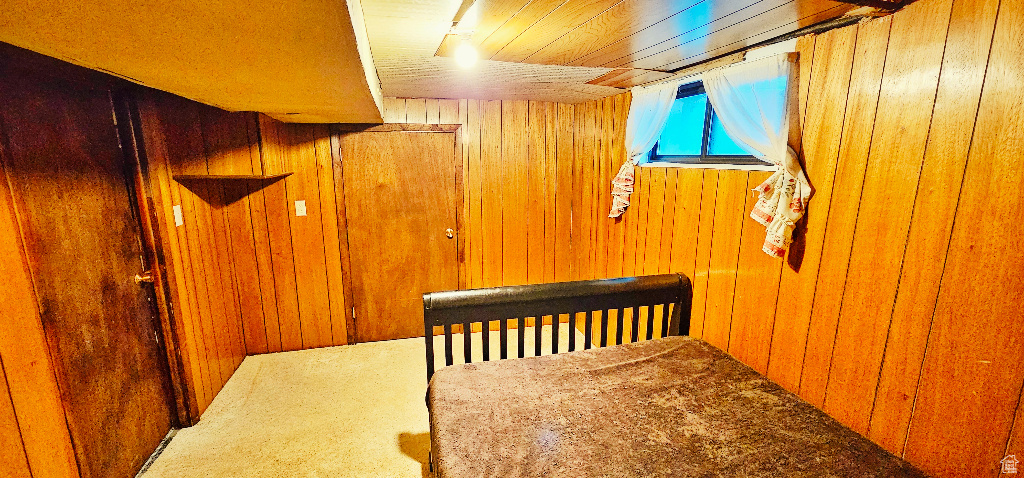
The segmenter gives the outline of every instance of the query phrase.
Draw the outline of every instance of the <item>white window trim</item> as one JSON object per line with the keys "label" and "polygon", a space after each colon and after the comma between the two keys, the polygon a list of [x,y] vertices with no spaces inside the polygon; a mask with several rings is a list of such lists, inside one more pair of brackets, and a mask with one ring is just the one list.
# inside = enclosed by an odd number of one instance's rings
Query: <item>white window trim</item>
{"label": "white window trim", "polygon": [[[778,167],[771,164],[759,165],[755,164],[699,163],[701,164],[664,162],[646,162],[639,165],[643,167],[656,167],[698,169],[731,170],[762,171],[776,171]],[[796,38],[748,51],[743,62],[755,61],[762,58],[782,53],[796,51]],[[698,73],[680,80],[680,84],[702,81],[702,75]]]}
{"label": "white window trim", "polygon": [[732,164],[722,163],[718,164],[708,163],[699,163],[701,164],[689,163],[659,162],[648,162],[640,164],[641,167],[654,167],[675,168],[698,169],[733,170],[760,171],[774,171],[778,169],[777,166],[770,164],[759,165],[755,164]]}

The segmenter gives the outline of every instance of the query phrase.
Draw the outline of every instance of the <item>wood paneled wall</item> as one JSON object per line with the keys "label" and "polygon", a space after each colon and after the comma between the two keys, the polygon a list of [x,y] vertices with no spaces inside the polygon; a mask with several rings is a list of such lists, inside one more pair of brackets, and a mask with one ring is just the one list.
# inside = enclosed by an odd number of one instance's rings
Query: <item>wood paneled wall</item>
{"label": "wood paneled wall", "polygon": [[0,355],[0,477],[79,477],[79,471],[53,364],[50,357],[39,311],[39,305],[29,269],[20,225],[15,213],[16,203],[9,187],[10,181],[4,163],[0,160],[0,258],[0,277],[4,277],[4,285],[0,289]]}
{"label": "wood paneled wall", "polygon": [[[187,372],[192,410],[203,411],[246,355],[345,344],[347,340],[346,296],[342,284],[341,251],[334,193],[334,168],[327,125],[288,125],[251,113],[231,113],[161,93],[145,92],[138,102],[148,163],[150,191],[157,212],[168,277],[174,295],[175,317],[182,336],[181,355]],[[221,179],[175,180],[173,175],[269,175],[291,172],[285,179]],[[295,201],[305,201],[306,216],[296,216]],[[176,226],[173,208],[180,205],[183,223]]]}
{"label": "wood paneled wall", "polygon": [[[146,91],[138,101],[151,186],[179,330],[183,333],[181,351],[194,411],[203,411],[246,355],[347,344],[352,294],[341,261],[347,245],[337,219],[335,147],[327,125],[288,125],[254,114],[225,112],[169,95]],[[518,101],[386,99],[386,122],[463,125],[464,195],[465,282],[469,288],[576,279],[585,264],[574,259],[573,238],[592,233],[591,226],[610,204],[610,191],[600,185],[610,182],[614,152],[622,149],[622,128],[628,103],[625,95],[579,105]],[[284,180],[174,180],[176,174],[267,175],[291,172]],[[295,215],[295,200],[305,200],[307,216]],[[181,206],[183,225],[175,225],[173,206]],[[585,211],[589,222],[572,224]],[[598,175],[582,176],[596,167]]]}
{"label": "wood paneled wall", "polygon": [[[749,190],[768,177],[768,172],[641,167],[632,206],[621,220],[608,219],[611,179],[625,158],[623,140],[628,94],[576,105],[520,101],[385,99],[386,122],[461,124],[464,138],[466,275],[468,288],[680,271],[694,278],[693,333],[720,347],[893,452],[938,476],[997,474],[1001,456],[1017,451],[1024,427],[1015,422],[1024,379],[1024,341],[1020,341],[1024,256],[1015,240],[1024,224],[1020,158],[1024,137],[1014,114],[1024,103],[1018,59],[1024,39],[1024,10],[1009,0],[921,0],[893,16],[800,39],[800,148],[816,193],[787,260],[775,260],[760,252],[765,230],[748,217],[755,199]],[[180,119],[155,100],[141,105],[149,134],[164,137],[165,149],[190,147],[159,164],[158,142],[146,137],[158,192],[172,199],[162,213],[164,240],[190,261],[169,262],[173,279],[194,285],[177,289],[194,337],[214,343],[192,342],[193,374],[205,387],[200,403],[208,403],[243,354],[345,343],[347,298],[330,216],[333,173],[329,133],[321,126],[284,126],[253,115],[204,113],[202,107]],[[190,163],[199,171],[255,173],[295,171],[294,177],[268,185],[247,183],[245,199],[225,201],[238,186],[184,186],[168,178]],[[175,229],[169,205],[183,204],[186,225]],[[306,199],[309,217],[294,217],[293,201]]]}
{"label": "wood paneled wall", "polygon": [[[1024,5],[1007,0],[921,0],[892,16],[799,40],[803,159],[816,192],[787,261],[773,260],[760,251],[765,229],[747,217],[756,199],[750,192],[768,173],[642,167],[634,201],[621,224],[601,218],[590,246],[580,243],[583,278],[672,271],[685,272],[694,278],[693,335],[705,338],[894,453],[936,476],[997,476],[1003,455],[1023,453],[1024,421],[1018,419],[1024,375],[1024,314],[1024,249],[1018,238],[1024,230],[1024,164],[1024,134],[1018,113],[1024,105],[1024,72],[1018,64],[1024,49]],[[590,178],[604,174],[598,166],[580,171],[585,198]],[[596,262],[586,260],[588,246],[598,250]]]}
{"label": "wood paneled wall", "polygon": [[[628,95],[624,94],[587,103],[573,104],[527,101],[500,101],[385,98],[384,107],[385,122],[397,123],[462,124],[463,158],[466,230],[466,266],[468,287],[473,288],[571,280],[589,275],[593,260],[594,226],[610,207],[610,181],[621,162],[623,151],[624,122],[628,108]],[[582,254],[589,254],[586,261],[576,259]]]}

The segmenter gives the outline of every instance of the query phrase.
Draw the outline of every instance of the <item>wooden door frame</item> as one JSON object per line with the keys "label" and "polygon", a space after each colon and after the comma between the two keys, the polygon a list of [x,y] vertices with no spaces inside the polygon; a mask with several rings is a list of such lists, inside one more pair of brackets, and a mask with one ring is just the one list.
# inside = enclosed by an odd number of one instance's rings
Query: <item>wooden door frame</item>
{"label": "wooden door frame", "polygon": [[185,427],[193,425],[198,421],[199,413],[195,406],[193,383],[189,383],[190,376],[186,373],[180,350],[179,330],[183,330],[183,324],[177,323],[171,310],[172,300],[162,240],[156,218],[156,204],[154,203],[145,146],[142,142],[141,118],[133,92],[134,88],[111,91],[111,101],[120,143],[126,166],[125,175],[131,183],[127,184],[135,202],[146,261],[152,272],[154,293],[161,337],[175,406],[174,415],[177,419],[177,427]]}
{"label": "wooden door frame", "polygon": [[342,163],[343,159],[341,141],[344,136],[367,132],[450,133],[454,133],[455,141],[454,147],[456,208],[455,212],[456,230],[456,246],[458,289],[466,289],[467,283],[465,254],[466,240],[465,229],[466,203],[464,191],[463,151],[462,146],[462,124],[453,124],[386,123],[388,124],[334,124],[331,132],[332,152],[332,163],[335,170],[335,189],[343,271],[343,284],[347,306],[345,312],[349,344],[361,342],[356,330],[353,313],[354,303],[351,274],[351,264],[343,170]]}

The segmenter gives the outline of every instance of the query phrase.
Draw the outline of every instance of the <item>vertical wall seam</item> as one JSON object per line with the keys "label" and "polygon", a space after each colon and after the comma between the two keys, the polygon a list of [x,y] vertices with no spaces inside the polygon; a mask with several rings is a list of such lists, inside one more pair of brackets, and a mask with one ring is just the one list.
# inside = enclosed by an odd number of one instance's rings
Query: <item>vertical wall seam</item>
{"label": "vertical wall seam", "polygon": [[[900,456],[905,458],[916,411],[917,401],[920,395],[920,389],[934,326],[934,321],[938,306],[938,299],[941,295],[950,248],[952,244],[952,235],[955,231],[959,208],[971,156],[974,146],[974,139],[977,133],[977,123],[985,93],[985,88],[992,56],[995,36],[999,25],[999,14],[1001,10],[1001,0],[999,0],[995,17],[993,21],[993,30],[989,44],[989,50],[986,60],[985,70],[982,77],[982,85],[975,113],[975,119],[972,125],[972,131],[970,143],[968,147],[968,158],[964,163],[964,172],[962,176],[956,205],[953,214],[953,222],[950,229],[950,238],[947,242],[946,252],[944,256],[942,269],[939,280],[939,285],[933,305],[928,334],[922,356],[922,360],[915,388],[914,400],[911,409],[911,413],[904,438]],[[1016,415],[1016,408],[1007,441],[1007,447],[1011,438]],[[1021,401],[1019,395],[1017,409]]]}
{"label": "vertical wall seam", "polygon": [[[840,295],[840,304],[837,313],[837,318],[836,331],[833,337],[833,345],[830,350],[829,368],[826,377],[826,383],[822,399],[822,405],[827,400],[829,384],[831,377],[831,369],[834,356],[835,342],[838,335],[838,321],[841,316],[842,305],[845,298],[845,284],[849,277],[849,265],[852,258],[853,247],[852,246],[855,242],[857,227],[856,226],[859,222],[859,215],[861,208],[861,202],[858,198],[857,207],[857,212],[855,218],[853,235],[851,238],[851,245],[850,252],[847,258],[846,276],[844,283],[843,291]],[[881,89],[886,77],[886,67],[888,63],[888,51],[890,46],[892,26],[891,23],[887,32],[886,53],[883,59],[882,72],[879,79],[879,92],[876,99],[876,105],[873,111],[873,118],[871,128],[871,134],[867,149],[868,153],[860,187],[861,197],[862,197],[864,184],[867,176],[867,167],[870,163],[871,155],[871,147],[873,144],[878,108],[881,98]]]}
{"label": "vertical wall seam", "polygon": [[[785,259],[780,266],[779,280],[773,312],[771,335],[769,339],[768,354],[765,371],[769,370],[771,362],[771,352],[774,341],[775,326],[777,319],[778,304],[782,293],[782,275],[785,265]],[[813,76],[814,68],[814,54],[817,48],[816,41],[818,35],[812,35],[807,37],[811,43],[811,60],[808,64],[810,71],[808,78],[808,89],[807,94],[809,97],[810,91],[810,81]],[[806,123],[806,109],[809,102],[809,98],[805,98],[805,102],[803,109],[798,112],[800,119],[801,154],[803,150],[803,137],[804,133],[803,128]],[[798,76],[797,95],[797,108],[800,109],[799,86],[799,78]],[[801,53],[800,63],[803,64],[803,53]],[[799,383],[800,379],[798,378],[797,387],[799,390]],[[807,337],[805,333],[805,351]],[[801,376],[803,366],[801,361]]]}
{"label": "vertical wall seam", "polygon": [[917,182],[915,188],[910,218],[904,240],[897,280],[890,309],[886,335],[883,345],[882,356],[877,370],[875,389],[868,415],[867,431],[870,432],[873,413],[877,402],[877,396],[888,349],[888,344],[893,318],[902,280],[902,272],[905,265],[907,252],[915,216],[918,212],[915,207],[920,190],[921,177],[923,173],[933,126],[938,92],[942,84],[944,65],[948,43],[949,30],[952,22],[953,6],[956,0],[950,0],[951,11],[947,21],[946,32],[943,38],[943,52],[940,60],[939,73],[933,95],[931,113],[929,117],[928,131],[925,136],[924,148],[921,154]]}
{"label": "vertical wall seam", "polygon": [[34,476],[31,463],[28,457],[28,453],[22,432],[21,420],[18,418],[15,406],[12,392],[10,390],[10,382],[6,375],[5,368],[2,356],[0,356],[0,377],[2,377],[7,390],[7,397],[10,404],[11,402],[11,409],[22,450],[24,454],[26,468],[29,472],[29,476]]}

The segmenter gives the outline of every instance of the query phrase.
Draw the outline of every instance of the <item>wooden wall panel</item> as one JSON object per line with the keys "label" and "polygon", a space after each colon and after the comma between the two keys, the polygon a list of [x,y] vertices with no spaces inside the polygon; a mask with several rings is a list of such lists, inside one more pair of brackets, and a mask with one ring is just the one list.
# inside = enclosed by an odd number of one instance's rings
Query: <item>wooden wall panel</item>
{"label": "wooden wall panel", "polygon": [[463,123],[464,127],[462,138],[467,152],[468,168],[465,174],[467,181],[467,193],[466,200],[469,210],[467,217],[469,222],[468,227],[469,232],[467,250],[468,287],[473,288],[480,288],[483,283],[483,224],[482,213],[483,201],[481,197],[483,185],[480,172],[482,168],[481,149],[481,121],[482,117],[481,104],[480,100],[466,100],[467,114]]}
{"label": "wooden wall panel", "polygon": [[952,0],[931,0],[910,5],[893,19],[890,43],[901,47],[888,49],[879,100],[881,107],[875,117],[875,126],[848,270],[833,349],[833,355],[823,409],[860,433],[866,433],[887,338],[892,307],[895,299],[925,148],[929,132]]}
{"label": "wooden wall panel", "polygon": [[[697,224],[695,264],[691,278],[693,289],[693,296],[690,335],[703,338],[704,334],[704,326],[708,289],[708,281],[713,241],[713,230],[715,223],[715,214],[716,202],[719,185],[719,170],[704,170],[700,203],[700,212]],[[694,194],[691,190],[683,194]]]}
{"label": "wooden wall panel", "polygon": [[[785,300],[777,300],[774,315],[774,332],[770,345],[770,358],[767,371],[767,376],[792,392],[798,391],[807,336],[807,330],[814,285],[814,280],[800,275],[791,267],[784,267],[781,273],[779,291],[785,290]],[[813,37],[803,37],[798,40],[800,84],[798,117],[801,121],[801,128],[811,129],[803,119],[810,99],[809,90],[813,73],[817,39]],[[812,196],[806,219],[802,220],[797,243],[797,248],[809,241],[809,220],[820,214],[820,202]],[[810,265],[813,260],[813,254],[809,258],[805,253],[799,269],[806,272],[816,268]],[[808,171],[812,186],[821,187],[819,176]],[[805,167],[809,169],[817,166],[814,162],[808,162],[804,157]],[[800,150],[807,149],[807,145],[802,144]]]}
{"label": "wooden wall panel", "polygon": [[867,435],[890,451],[902,452],[913,409],[913,398],[918,382],[932,314],[946,257],[954,217],[974,128],[987,62],[978,59],[987,58],[999,0],[989,0],[984,2],[958,1],[954,3],[940,78],[914,211],[914,218],[910,231],[887,343],[869,428]]}
{"label": "wooden wall panel", "polygon": [[[808,331],[809,339],[803,357],[794,359],[800,374],[800,392],[805,399],[820,406],[824,398],[840,306],[844,292],[843,288],[857,219],[874,122],[891,23],[891,18],[886,17],[859,26],[847,101],[847,112],[843,120],[841,140],[822,246],[820,264]],[[804,148],[812,148],[809,136]],[[803,372],[800,362],[809,371]]]}
{"label": "wooden wall panel", "polygon": [[200,319],[200,307],[194,287],[185,285],[193,280],[192,264],[184,245],[189,241],[185,228],[176,227],[172,205],[183,205],[181,192],[171,180],[170,164],[160,158],[167,158],[169,149],[177,148],[181,143],[168,141],[178,137],[169,131],[164,134],[154,134],[154,131],[177,127],[177,122],[167,117],[155,117],[156,105],[154,101],[143,101],[138,106],[142,115],[152,118],[143,128],[143,140],[149,161],[149,175],[154,204],[162,210],[159,214],[161,246],[164,252],[167,281],[175,309],[181,312],[171,313],[181,342],[181,357],[186,367],[185,380],[190,410],[198,411],[212,400],[211,365]]}
{"label": "wooden wall panel", "polygon": [[500,245],[502,253],[502,285],[519,285],[527,283],[527,253],[528,207],[527,199],[529,162],[528,151],[528,105],[527,101],[502,101],[500,130],[501,142],[501,154],[499,162],[502,168],[501,185],[501,204],[502,240]]}
{"label": "wooden wall panel", "polygon": [[[823,401],[843,291],[842,284],[835,284],[846,276],[850,245],[859,205],[861,185],[879,84],[885,57],[885,46],[889,33],[889,20],[882,20],[858,30],[845,29],[820,36],[815,44],[815,54],[819,59],[811,87],[823,96],[807,106],[803,145],[807,165],[815,169],[817,191],[812,201],[827,205],[807,214],[801,275],[790,269],[783,269],[783,276],[796,278],[803,287],[800,309],[807,331],[807,340],[798,384],[801,397],[819,406]],[[859,95],[857,88],[869,88],[873,94]],[[844,104],[843,110],[830,104]],[[869,107],[861,100],[866,95]]]}
{"label": "wooden wall panel", "polygon": [[[791,364],[785,364],[785,357],[796,351],[796,357],[806,356],[805,364],[818,356],[810,353],[811,347],[818,343],[818,336],[807,333],[808,327],[816,326],[812,313],[816,282],[820,267],[827,219],[830,213],[829,207],[834,187],[834,180],[849,86],[850,76],[857,35],[856,29],[839,29],[820,35],[814,42],[814,57],[809,66],[808,89],[817,95],[814,101],[807,101],[803,116],[802,127],[803,140],[800,145],[808,175],[815,178],[813,182],[815,192],[811,202],[821,206],[809,210],[799,229],[799,235],[794,248],[798,253],[790,256],[791,262],[800,264],[783,269],[779,287],[787,291],[787,300],[777,300],[775,315],[784,327],[797,326],[787,337],[800,336],[808,334],[806,354],[798,347],[776,356],[775,371],[793,387],[800,387],[803,370],[798,366],[799,358]],[[820,404],[820,400],[804,395],[811,402]],[[780,342],[777,347],[780,352],[788,342]]]}
{"label": "wooden wall panel", "polygon": [[483,253],[481,258],[483,274],[480,287],[499,286],[503,284],[503,268],[502,239],[504,226],[502,205],[504,189],[501,185],[502,160],[502,103],[498,101],[483,101],[481,105],[480,141],[481,147],[481,165],[480,174],[489,173],[486,181],[481,186],[481,213],[482,247]]}
{"label": "wooden wall panel", "polygon": [[528,139],[527,180],[525,189],[526,203],[525,220],[527,240],[526,282],[534,284],[544,282],[545,268],[546,236],[545,226],[547,203],[546,185],[547,167],[547,152],[545,124],[546,120],[544,105],[538,102],[529,102],[528,121]]}
{"label": "wooden wall panel", "polygon": [[[816,190],[797,242],[784,262],[760,253],[764,229],[747,217],[755,197],[735,201],[768,175],[763,172],[642,167],[633,204],[623,216],[626,256],[621,275],[651,272],[651,251],[660,251],[657,269],[684,272],[694,280],[692,335],[702,336],[890,450],[935,476],[996,476],[1002,456],[1021,453],[1024,347],[1019,310],[1024,306],[1024,253],[1017,237],[1022,232],[1024,132],[1017,117],[1024,104],[1021,70],[1016,64],[1024,44],[1024,9],[1006,0],[920,0],[894,15],[800,39],[800,144],[808,175]],[[638,224],[658,228],[662,230],[637,232]]]}
{"label": "wooden wall panel", "polygon": [[31,474],[17,419],[3,367],[0,362],[0,468],[3,478],[31,478]]}
{"label": "wooden wall panel", "polygon": [[674,211],[672,243],[668,269],[672,272],[680,272],[695,280],[696,253],[698,242],[698,230],[704,184],[704,173],[698,169],[680,169],[676,174],[675,204]]}
{"label": "wooden wall panel", "polygon": [[712,234],[707,275],[705,314],[703,322],[703,338],[708,342],[724,350],[728,350],[740,243],[744,231],[745,219],[745,199],[747,192],[748,173],[744,171],[720,171],[718,175],[718,188],[713,214]]}
{"label": "wooden wall panel", "polygon": [[557,178],[553,178],[556,185],[555,212],[555,281],[569,281],[572,277],[572,235],[574,230],[572,226],[573,188],[573,165],[574,139],[572,126],[575,113],[573,105],[557,104],[557,119],[555,124],[556,160],[556,170]]}
{"label": "wooden wall panel", "polygon": [[[0,465],[14,476],[24,476],[29,469],[38,477],[79,477],[79,471],[54,370],[43,330],[34,287],[30,274],[3,157],[4,152],[0,146],[0,258],[0,276],[4,277],[4,287],[0,287],[0,366],[3,372],[4,383],[0,387],[0,413],[3,417],[5,455],[0,460]],[[9,434],[13,412],[15,436]],[[14,455],[6,455],[9,446]],[[18,447],[22,450],[19,458]]]}
{"label": "wooden wall panel", "polygon": [[1015,409],[1019,407],[1024,371],[1020,366],[1024,353],[1021,310],[1024,305],[1024,253],[1017,239],[1024,221],[1024,201],[1020,191],[1024,184],[1024,172],[1020,158],[1024,151],[1024,133],[1018,116],[1024,105],[1024,76],[1018,61],[1024,51],[1024,4],[1003,0],[1000,5],[972,141],[936,304],[906,449],[907,458],[939,476],[996,474],[1007,446]]}
{"label": "wooden wall panel", "polygon": [[[246,355],[349,343],[348,324],[351,319],[346,295],[341,228],[336,206],[333,156],[329,129],[322,125],[287,125],[249,113],[229,113],[149,90],[140,94],[140,111],[151,179],[157,191],[158,219],[167,232],[162,237],[175,304],[175,319],[183,335],[182,354],[194,417],[203,412]],[[174,180],[174,174],[273,174],[291,172],[288,180]],[[295,215],[296,200],[305,201],[306,216]],[[172,207],[180,206],[184,222],[177,226]]]}
{"label": "wooden wall panel", "polygon": [[[782,268],[782,262],[763,253],[762,249],[764,238],[759,229],[746,219],[757,200],[757,195],[747,194],[742,217],[737,220],[743,221],[743,233],[740,241],[736,272],[735,288],[731,314],[731,328],[727,351],[763,374],[767,372],[771,340],[775,319],[776,308],[774,303],[777,299]],[[767,180],[771,173],[751,171],[745,190],[751,190]]]}

